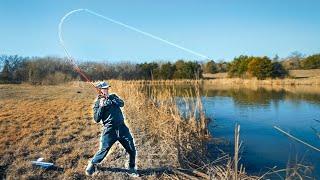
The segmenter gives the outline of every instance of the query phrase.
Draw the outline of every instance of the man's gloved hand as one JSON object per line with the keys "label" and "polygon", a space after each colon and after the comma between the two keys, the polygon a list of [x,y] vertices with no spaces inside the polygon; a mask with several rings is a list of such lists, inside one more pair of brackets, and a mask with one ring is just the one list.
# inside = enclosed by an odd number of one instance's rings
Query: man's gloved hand
{"label": "man's gloved hand", "polygon": [[112,101],[109,99],[104,98],[100,98],[99,106],[101,107],[106,106],[108,106],[112,104]]}
{"label": "man's gloved hand", "polygon": [[118,104],[118,103],[116,99],[112,99],[112,103],[116,104],[117,106]]}
{"label": "man's gloved hand", "polygon": [[104,106],[110,106],[112,103],[113,102],[109,99],[105,99],[107,100],[105,101]]}
{"label": "man's gloved hand", "polygon": [[104,104],[105,98],[101,98],[103,97],[99,98],[99,102],[100,100],[99,105],[101,108]]}

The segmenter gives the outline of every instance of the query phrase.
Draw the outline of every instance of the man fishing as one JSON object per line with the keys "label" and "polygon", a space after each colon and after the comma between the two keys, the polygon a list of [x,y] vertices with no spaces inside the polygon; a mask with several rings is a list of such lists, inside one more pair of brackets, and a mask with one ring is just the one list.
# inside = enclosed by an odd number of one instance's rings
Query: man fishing
{"label": "man fishing", "polygon": [[135,176],[138,176],[137,169],[136,171],[135,165],[136,151],[133,139],[131,134],[128,128],[124,123],[124,118],[122,112],[120,108],[124,106],[124,101],[115,94],[109,94],[109,87],[112,87],[106,82],[101,82],[95,87],[99,88],[102,94],[98,96],[93,109],[94,113],[94,121],[97,123],[102,122],[104,127],[101,135],[100,142],[100,146],[98,152],[94,156],[89,162],[86,169],[86,174],[90,176],[93,175],[96,170],[96,165],[102,161],[106,156],[112,145],[118,140],[128,153],[129,155],[129,173]]}

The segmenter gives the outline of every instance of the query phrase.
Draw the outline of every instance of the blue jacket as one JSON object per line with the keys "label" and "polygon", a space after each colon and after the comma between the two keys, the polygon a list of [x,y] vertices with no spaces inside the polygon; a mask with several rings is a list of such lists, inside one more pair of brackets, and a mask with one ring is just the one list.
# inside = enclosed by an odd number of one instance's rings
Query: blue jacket
{"label": "blue jacket", "polygon": [[120,108],[124,106],[124,101],[121,99],[115,94],[110,94],[107,98],[104,103],[101,107],[99,106],[100,100],[99,96],[96,101],[93,109],[94,113],[94,118],[95,122],[99,123],[101,120],[105,128],[110,129],[118,127],[124,124],[124,119],[123,114]]}

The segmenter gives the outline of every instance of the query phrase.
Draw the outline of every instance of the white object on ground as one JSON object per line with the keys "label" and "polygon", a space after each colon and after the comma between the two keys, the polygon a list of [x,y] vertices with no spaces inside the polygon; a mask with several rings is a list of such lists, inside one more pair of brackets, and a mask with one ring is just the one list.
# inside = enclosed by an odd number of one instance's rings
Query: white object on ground
{"label": "white object on ground", "polygon": [[37,161],[31,161],[32,164],[35,165],[39,166],[43,168],[49,168],[53,166],[55,164],[47,162],[43,162],[44,158],[38,158]]}

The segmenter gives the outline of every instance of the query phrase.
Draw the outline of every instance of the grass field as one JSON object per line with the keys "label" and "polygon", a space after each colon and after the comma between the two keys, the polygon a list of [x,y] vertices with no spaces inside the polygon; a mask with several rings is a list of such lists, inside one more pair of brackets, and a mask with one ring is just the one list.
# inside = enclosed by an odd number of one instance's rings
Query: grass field
{"label": "grass field", "polygon": [[208,73],[204,73],[203,76],[205,79],[216,80],[222,79],[226,83],[233,84],[236,79],[238,83],[241,83],[240,79],[241,80],[245,82],[249,82],[251,81],[254,83],[268,84],[271,85],[275,84],[294,85],[320,85],[320,69],[310,69],[306,70],[288,70],[288,78],[281,79],[261,80],[259,81],[254,78],[248,79],[232,78],[228,77],[228,73],[218,73],[212,74]]}
{"label": "grass field", "polygon": [[298,78],[305,78],[316,77],[320,77],[320,69],[310,69],[308,70],[289,70],[289,74],[291,77]]}
{"label": "grass field", "polygon": [[[65,85],[49,86],[33,86],[24,84],[18,85],[0,85],[0,149],[0,177],[7,179],[38,179],[42,178],[59,179],[85,179],[84,170],[88,160],[94,155],[98,148],[101,126],[92,121],[92,107],[96,94],[87,83],[79,82],[73,82]],[[228,164],[219,166],[212,163],[208,165],[204,143],[206,138],[206,122],[204,118],[197,122],[193,116],[186,120],[179,115],[170,92],[155,92],[156,96],[151,99],[147,97],[138,83],[115,81],[111,81],[112,91],[118,94],[125,102],[124,112],[127,124],[133,134],[137,149],[137,164],[141,178],[154,179],[174,179],[181,178],[186,179],[217,177],[230,178],[234,175],[230,158]],[[99,170],[93,179],[127,179],[131,178],[125,173],[125,166],[128,156],[120,144],[115,144],[108,156],[99,166]],[[42,169],[31,165],[31,160],[35,160],[42,156],[45,161],[54,163],[56,167],[48,170]],[[243,171],[238,171],[238,177],[246,177]],[[166,103],[158,103],[160,99],[165,100]]]}

